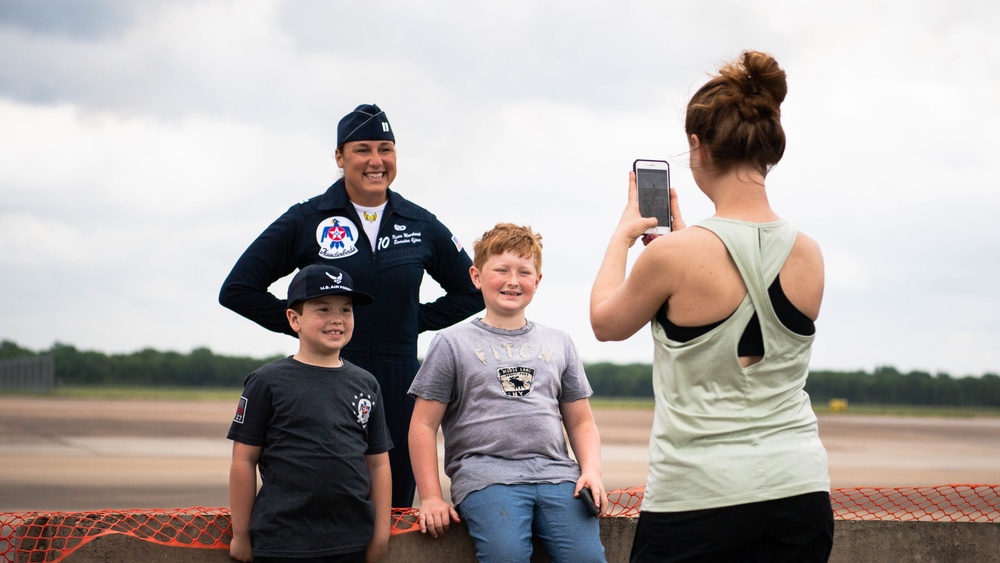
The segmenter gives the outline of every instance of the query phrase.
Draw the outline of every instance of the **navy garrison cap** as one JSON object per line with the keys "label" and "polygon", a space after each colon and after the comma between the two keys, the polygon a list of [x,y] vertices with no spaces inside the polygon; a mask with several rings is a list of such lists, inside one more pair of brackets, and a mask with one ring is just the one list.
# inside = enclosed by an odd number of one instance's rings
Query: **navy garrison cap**
{"label": "navy garrison cap", "polygon": [[352,278],[344,271],[336,267],[323,264],[313,264],[300,269],[293,278],[289,286],[287,298],[287,308],[293,307],[296,303],[328,295],[345,295],[351,297],[355,305],[361,305],[373,303],[373,299],[370,295],[356,290]]}
{"label": "navy garrison cap", "polygon": [[395,142],[395,138],[385,114],[376,104],[361,104],[353,111],[341,119],[338,125],[338,136],[337,143],[338,147],[349,141],[374,140],[386,140]]}

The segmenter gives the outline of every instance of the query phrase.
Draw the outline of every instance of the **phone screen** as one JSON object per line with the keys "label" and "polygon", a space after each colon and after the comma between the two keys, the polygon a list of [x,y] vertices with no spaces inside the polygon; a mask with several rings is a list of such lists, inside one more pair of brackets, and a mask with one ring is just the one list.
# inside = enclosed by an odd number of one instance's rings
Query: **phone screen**
{"label": "phone screen", "polygon": [[640,215],[644,217],[655,217],[658,221],[658,226],[663,229],[669,230],[671,223],[669,203],[669,178],[668,171],[664,169],[651,169],[637,168],[636,177]]}

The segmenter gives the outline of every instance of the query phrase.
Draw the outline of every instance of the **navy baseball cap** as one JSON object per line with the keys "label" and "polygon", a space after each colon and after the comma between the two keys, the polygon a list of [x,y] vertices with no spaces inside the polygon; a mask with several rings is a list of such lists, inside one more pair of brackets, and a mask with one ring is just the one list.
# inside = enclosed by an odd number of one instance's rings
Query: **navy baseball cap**
{"label": "navy baseball cap", "polygon": [[300,269],[293,278],[289,286],[287,300],[287,308],[293,307],[296,303],[328,295],[346,295],[352,298],[354,305],[361,305],[373,303],[372,296],[356,290],[352,279],[345,271],[333,266],[321,264],[313,264]]}
{"label": "navy baseball cap", "polygon": [[338,132],[337,147],[341,147],[345,142],[367,140],[386,140],[395,142],[394,135],[385,114],[376,104],[363,104],[358,106],[350,113],[341,119],[338,125]]}

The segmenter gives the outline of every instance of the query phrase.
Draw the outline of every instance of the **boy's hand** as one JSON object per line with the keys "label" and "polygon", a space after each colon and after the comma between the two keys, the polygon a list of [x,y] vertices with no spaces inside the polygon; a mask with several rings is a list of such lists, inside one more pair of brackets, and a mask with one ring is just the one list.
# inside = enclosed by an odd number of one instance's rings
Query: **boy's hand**
{"label": "boy's hand", "polygon": [[229,551],[230,557],[238,561],[247,562],[253,561],[253,555],[249,535],[234,535],[230,544]]}
{"label": "boy's hand", "polygon": [[431,499],[421,500],[419,520],[421,533],[429,533],[435,538],[447,531],[451,522],[459,522],[461,521],[457,512],[452,505],[439,498],[429,498]]}
{"label": "boy's hand", "polygon": [[608,498],[607,493],[599,476],[590,476],[584,473],[577,481],[574,493],[574,497],[579,497],[581,489],[586,488],[590,489],[595,503],[599,510],[597,517],[605,516],[608,512]]}

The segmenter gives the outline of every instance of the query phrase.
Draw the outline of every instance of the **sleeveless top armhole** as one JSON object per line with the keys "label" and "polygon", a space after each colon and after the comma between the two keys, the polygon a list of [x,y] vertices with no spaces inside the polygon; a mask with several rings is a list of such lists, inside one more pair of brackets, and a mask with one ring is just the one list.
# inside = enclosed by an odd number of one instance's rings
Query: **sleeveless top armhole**
{"label": "sleeveless top armhole", "polygon": [[[799,335],[808,336],[815,334],[815,323],[791,303],[781,287],[779,274],[768,288],[769,298],[779,320],[785,328]],[[667,318],[664,307],[660,307],[657,311],[655,318],[663,327],[668,338],[678,342],[688,342],[711,331],[726,321],[729,316],[719,321],[705,325],[694,327],[680,326],[673,323]],[[764,354],[764,344],[758,317],[755,313],[745,328],[738,345],[738,356],[758,356]]]}

